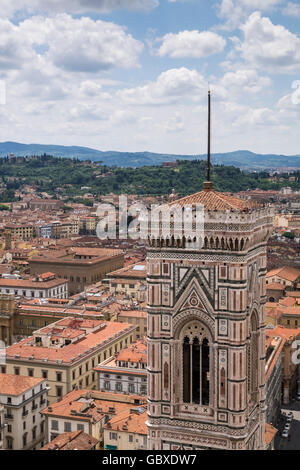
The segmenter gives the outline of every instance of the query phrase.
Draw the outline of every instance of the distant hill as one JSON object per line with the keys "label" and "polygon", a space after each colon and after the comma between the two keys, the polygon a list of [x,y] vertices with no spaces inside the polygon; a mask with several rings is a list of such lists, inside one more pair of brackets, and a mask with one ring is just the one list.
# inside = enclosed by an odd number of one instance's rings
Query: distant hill
{"label": "distant hill", "polygon": [[[135,153],[111,151],[101,151],[86,147],[72,146],[49,145],[29,144],[23,144],[15,142],[4,142],[0,144],[0,158],[12,154],[16,156],[24,156],[48,154],[58,157],[62,157],[77,158],[81,160],[101,161],[109,166],[113,165],[121,167],[140,167],[145,166],[160,165],[164,162],[170,162],[178,160],[186,160],[205,159],[207,155],[183,155],[165,154],[146,152],[135,152]],[[270,154],[256,154],[246,150],[241,150],[233,152],[212,154],[212,164],[232,165],[244,169],[254,170],[275,169],[279,169],[285,167],[291,167],[300,168],[300,155],[290,156]]]}

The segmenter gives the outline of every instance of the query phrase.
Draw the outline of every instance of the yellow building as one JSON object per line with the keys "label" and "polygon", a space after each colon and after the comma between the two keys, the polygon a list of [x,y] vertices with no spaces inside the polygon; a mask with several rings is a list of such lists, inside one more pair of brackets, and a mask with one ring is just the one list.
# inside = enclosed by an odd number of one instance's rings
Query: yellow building
{"label": "yellow building", "polygon": [[68,317],[39,330],[35,331],[33,336],[19,342],[6,349],[6,364],[1,366],[2,373],[39,377],[46,379],[50,388],[48,397],[50,404],[77,387],[84,388],[96,389],[96,376],[94,367],[102,361],[116,353],[136,340],[135,326],[128,324],[95,320],[88,320]]}
{"label": "yellow building", "polygon": [[34,230],[34,226],[30,224],[24,224],[20,225],[14,224],[10,224],[6,226],[6,229],[10,231],[12,239],[13,238],[18,238],[24,240],[29,240],[34,237],[33,236],[35,232]]}

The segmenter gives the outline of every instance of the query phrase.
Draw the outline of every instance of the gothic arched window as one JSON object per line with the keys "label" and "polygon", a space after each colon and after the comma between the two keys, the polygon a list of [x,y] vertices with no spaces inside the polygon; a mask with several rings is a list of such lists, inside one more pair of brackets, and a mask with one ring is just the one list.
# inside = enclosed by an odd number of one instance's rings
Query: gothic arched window
{"label": "gothic arched window", "polygon": [[248,374],[248,389],[249,399],[256,402],[258,387],[258,365],[259,367],[258,360],[258,326],[256,316],[253,312],[250,320],[250,324],[249,339],[247,355]]}
{"label": "gothic arched window", "polygon": [[182,397],[184,403],[190,403],[204,405],[209,405],[210,397],[209,375],[210,367],[210,351],[209,340],[206,338],[209,336],[206,327],[199,322],[195,322],[187,325],[184,329],[181,336],[182,338],[182,388],[183,392]]}

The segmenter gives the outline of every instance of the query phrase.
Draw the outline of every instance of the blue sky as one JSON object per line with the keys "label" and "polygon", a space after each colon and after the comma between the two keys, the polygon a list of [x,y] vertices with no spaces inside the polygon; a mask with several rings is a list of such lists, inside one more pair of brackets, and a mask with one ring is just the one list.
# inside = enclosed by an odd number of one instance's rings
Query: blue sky
{"label": "blue sky", "polygon": [[[213,152],[223,152],[245,149],[265,153],[300,154],[299,136],[300,100],[300,2],[276,0],[15,0],[0,0],[0,141],[13,140],[28,143],[41,143],[88,146],[103,150],[142,151],[194,154],[206,153],[206,105],[208,82],[211,88],[213,103]],[[6,90],[6,100],[2,98],[4,85]]]}

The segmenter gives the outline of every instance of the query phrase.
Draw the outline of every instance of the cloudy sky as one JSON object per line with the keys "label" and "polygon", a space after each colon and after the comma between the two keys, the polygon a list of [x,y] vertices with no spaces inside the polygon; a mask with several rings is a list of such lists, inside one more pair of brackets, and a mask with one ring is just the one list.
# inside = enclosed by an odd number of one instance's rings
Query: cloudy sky
{"label": "cloudy sky", "polygon": [[[275,0],[0,0],[0,141],[88,146],[102,150],[143,151],[197,154],[206,152],[206,106],[208,83],[212,91],[213,101],[213,152],[224,152],[244,149],[264,153],[300,154],[300,1]],[[5,83],[6,99],[2,96]]]}

